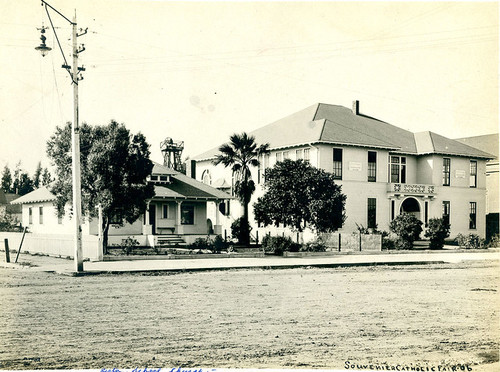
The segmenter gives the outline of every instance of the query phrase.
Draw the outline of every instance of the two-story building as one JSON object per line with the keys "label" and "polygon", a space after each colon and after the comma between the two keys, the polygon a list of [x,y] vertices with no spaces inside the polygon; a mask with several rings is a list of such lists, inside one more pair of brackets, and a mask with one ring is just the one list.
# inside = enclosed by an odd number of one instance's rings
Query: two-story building
{"label": "two-story building", "polygon": [[[452,238],[459,233],[475,233],[484,237],[485,233],[486,188],[485,169],[486,161],[495,157],[488,153],[429,131],[414,133],[360,113],[359,102],[355,101],[351,109],[341,106],[319,103],[251,132],[258,144],[269,143],[271,151],[260,159],[261,167],[252,170],[252,176],[258,185],[249,209],[252,217],[252,205],[263,192],[262,187],[265,169],[285,159],[302,159],[333,174],[347,196],[346,205],[347,220],[340,232],[357,231],[357,225],[389,231],[389,224],[398,214],[405,212],[414,213],[424,224],[432,217],[444,217],[450,221]],[[232,184],[231,170],[220,165],[214,166],[213,161],[218,152],[218,147],[192,158],[188,174],[204,183],[230,191]],[[230,211],[223,220],[224,229],[230,229],[230,222],[241,215],[237,201],[232,200]],[[266,232],[279,233],[288,231],[283,227],[259,228],[251,217],[253,232],[259,231],[261,235]]]}

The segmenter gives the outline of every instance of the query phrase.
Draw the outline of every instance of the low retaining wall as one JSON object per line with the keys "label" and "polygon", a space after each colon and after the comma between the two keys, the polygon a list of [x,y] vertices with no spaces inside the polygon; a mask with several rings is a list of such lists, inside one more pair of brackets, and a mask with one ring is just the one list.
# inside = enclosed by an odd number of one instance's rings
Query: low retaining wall
{"label": "low retaining wall", "polygon": [[[23,244],[21,248],[21,252],[38,253],[58,257],[69,257],[74,258],[74,236],[70,234],[50,234],[26,233]],[[98,237],[93,235],[82,235],[82,250],[84,259],[98,260]],[[10,251],[17,251],[21,242],[23,233],[4,232],[0,232],[0,247],[4,248],[4,239],[8,239]]]}
{"label": "low retaining wall", "polygon": [[376,234],[338,233],[326,233],[321,235],[325,242],[328,248],[338,252],[374,251],[382,251],[382,235]]}

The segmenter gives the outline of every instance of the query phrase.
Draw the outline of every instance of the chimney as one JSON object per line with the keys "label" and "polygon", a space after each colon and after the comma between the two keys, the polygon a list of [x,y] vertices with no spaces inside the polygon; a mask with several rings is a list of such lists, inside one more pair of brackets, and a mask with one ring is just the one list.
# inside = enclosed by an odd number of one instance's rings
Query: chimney
{"label": "chimney", "polygon": [[359,102],[358,100],[354,100],[352,106],[352,110],[353,114],[358,115],[359,115]]}

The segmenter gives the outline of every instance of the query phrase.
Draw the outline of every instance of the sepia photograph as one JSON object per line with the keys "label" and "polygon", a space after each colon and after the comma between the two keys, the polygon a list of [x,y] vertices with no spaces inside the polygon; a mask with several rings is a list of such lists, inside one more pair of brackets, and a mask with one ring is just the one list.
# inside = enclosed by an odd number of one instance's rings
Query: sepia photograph
{"label": "sepia photograph", "polygon": [[1,0],[0,15],[0,371],[87,370],[102,372],[330,371],[500,372],[499,93],[499,2],[493,1],[306,1],[38,0]]}

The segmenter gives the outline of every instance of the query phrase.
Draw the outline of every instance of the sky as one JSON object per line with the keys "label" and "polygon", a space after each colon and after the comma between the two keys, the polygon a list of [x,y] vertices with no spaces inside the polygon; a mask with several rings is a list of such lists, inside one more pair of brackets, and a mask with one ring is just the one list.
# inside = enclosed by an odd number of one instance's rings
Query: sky
{"label": "sky", "polygon": [[[251,131],[319,102],[352,107],[352,100],[360,100],[360,112],[414,132],[431,131],[452,138],[498,133],[498,46],[498,2],[251,2],[194,2],[105,0],[52,0],[48,3],[70,19],[76,12],[78,27],[88,28],[88,33],[77,40],[86,47],[79,57],[79,64],[85,66],[84,79],[79,84],[79,119],[92,125],[107,124],[112,119],[125,124],[132,133],[142,132],[151,146],[151,159],[162,163],[160,144],[167,136],[185,143],[183,157],[196,155],[226,142],[231,134]],[[1,0],[0,25],[0,170],[7,164],[12,170],[17,162],[31,175],[40,160],[43,167],[51,165],[46,153],[46,142],[58,126],[73,120],[73,90],[68,72],[61,67],[64,61],[51,28],[46,32],[47,44],[53,50],[44,58],[33,48],[39,45],[40,25],[50,26],[49,19],[39,0]],[[56,13],[49,12],[67,60],[71,63],[71,25]]]}

